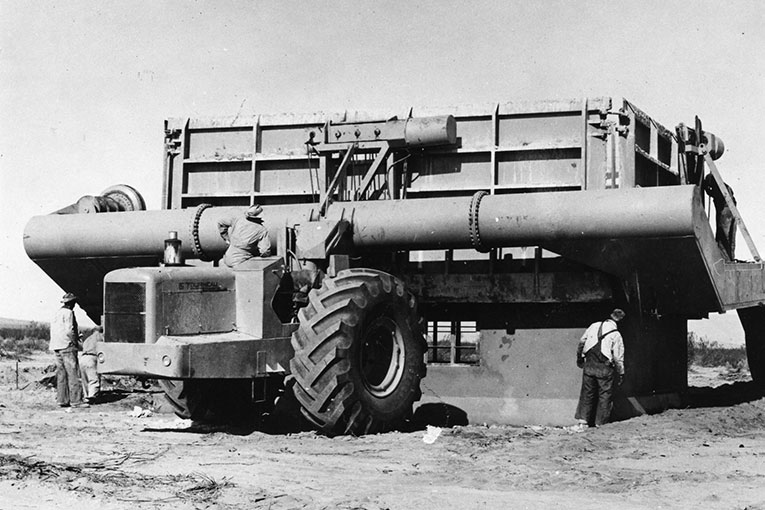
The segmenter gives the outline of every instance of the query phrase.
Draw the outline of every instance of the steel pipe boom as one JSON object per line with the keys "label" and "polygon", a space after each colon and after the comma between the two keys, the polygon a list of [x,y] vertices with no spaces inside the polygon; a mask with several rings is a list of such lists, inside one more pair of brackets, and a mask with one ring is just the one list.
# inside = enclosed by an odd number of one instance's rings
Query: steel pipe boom
{"label": "steel pipe boom", "polygon": [[[623,238],[655,238],[693,235],[695,211],[703,207],[698,189],[694,185],[618,190],[556,192],[484,196],[479,200],[468,198],[435,198],[388,201],[336,202],[328,209],[328,219],[345,219],[351,223],[353,251],[387,250],[456,249],[482,246],[486,248],[535,245],[550,241]],[[210,258],[220,258],[226,247],[218,232],[218,219],[242,212],[242,207],[217,207],[203,210],[193,209],[42,216],[34,217],[27,225],[24,236],[25,248],[31,259],[126,257],[161,255],[169,231],[177,231],[186,258],[198,256],[200,252]],[[307,223],[312,211],[312,204],[265,206],[263,216],[275,244],[278,227]],[[471,215],[475,224],[471,227]]]}
{"label": "steel pipe boom", "polygon": [[[329,216],[352,218],[354,247],[360,250],[379,249],[428,249],[471,248],[478,242],[486,248],[536,245],[546,241],[594,239],[685,236],[693,233],[694,211],[703,206],[697,190],[692,186],[618,190],[553,192],[484,196],[471,212],[471,198],[441,198],[335,204]],[[472,212],[478,227],[473,231],[479,239],[471,238],[470,218]]]}

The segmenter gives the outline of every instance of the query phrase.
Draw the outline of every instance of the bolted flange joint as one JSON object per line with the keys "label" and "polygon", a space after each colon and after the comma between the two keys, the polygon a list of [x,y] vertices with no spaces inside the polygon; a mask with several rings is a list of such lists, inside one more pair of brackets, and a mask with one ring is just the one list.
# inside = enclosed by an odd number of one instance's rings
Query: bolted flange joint
{"label": "bolted flange joint", "polygon": [[476,251],[483,253],[486,253],[490,251],[482,242],[479,229],[479,209],[482,198],[489,194],[487,191],[482,190],[475,193],[472,197],[470,205],[469,218],[469,233],[471,242]]}

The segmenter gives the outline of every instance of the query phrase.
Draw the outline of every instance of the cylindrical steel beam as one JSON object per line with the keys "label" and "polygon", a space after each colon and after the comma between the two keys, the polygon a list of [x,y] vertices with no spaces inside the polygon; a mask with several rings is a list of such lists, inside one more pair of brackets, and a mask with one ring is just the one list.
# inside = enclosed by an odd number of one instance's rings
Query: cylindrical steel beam
{"label": "cylindrical steel beam", "polygon": [[412,146],[416,147],[428,145],[450,144],[454,144],[457,138],[456,133],[456,121],[452,115],[447,116],[415,118],[405,120],[404,135],[404,139],[407,146]]}
{"label": "cylindrical steel beam", "polygon": [[[698,191],[692,186],[674,186],[670,187],[615,190],[559,192],[485,196],[471,209],[471,198],[440,198],[334,204],[328,215],[352,220],[353,246],[361,250],[470,248],[478,242],[485,248],[535,245],[547,241],[582,239],[635,238],[646,237],[673,237],[693,234],[694,211],[703,206]],[[471,238],[470,217],[472,211],[478,226],[473,231],[480,239]]]}
{"label": "cylindrical steel beam", "polygon": [[[328,219],[345,219],[351,223],[352,243],[355,251],[376,251],[525,246],[560,240],[687,236],[693,234],[695,211],[703,207],[698,190],[693,185],[617,190],[559,192],[484,196],[478,201],[467,198],[438,198],[334,203],[328,210]],[[202,210],[194,209],[124,212],[89,215],[83,214],[38,216],[29,221],[24,234],[24,247],[31,259],[117,257],[162,254],[168,231],[177,231],[186,258],[198,257],[200,249],[208,258],[220,257],[226,247],[218,232],[218,219],[242,212],[243,208],[216,207]],[[263,218],[275,244],[279,228],[307,222],[311,214],[312,204],[264,206]]]}
{"label": "cylindrical steel beam", "polygon": [[394,119],[384,122],[371,122],[331,124],[326,134],[326,143],[330,146],[334,143],[349,144],[347,143],[386,141],[395,147],[417,147],[433,145],[453,144],[457,141],[456,130],[456,120],[452,115],[442,116],[401,119]]}

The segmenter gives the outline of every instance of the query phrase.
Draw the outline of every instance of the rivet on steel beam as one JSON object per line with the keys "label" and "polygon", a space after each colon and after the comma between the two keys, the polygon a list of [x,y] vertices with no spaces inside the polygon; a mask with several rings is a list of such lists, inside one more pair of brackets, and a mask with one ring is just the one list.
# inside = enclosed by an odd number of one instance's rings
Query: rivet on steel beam
{"label": "rivet on steel beam", "polygon": [[375,136],[378,137],[380,136],[381,132],[382,131],[378,128],[375,128],[374,131]]}
{"label": "rivet on steel beam", "polygon": [[361,133],[359,129],[357,128],[354,133],[355,137],[358,138],[360,137]]}
{"label": "rivet on steel beam", "polygon": [[341,136],[341,133],[338,129],[335,133],[335,136],[338,140]]}

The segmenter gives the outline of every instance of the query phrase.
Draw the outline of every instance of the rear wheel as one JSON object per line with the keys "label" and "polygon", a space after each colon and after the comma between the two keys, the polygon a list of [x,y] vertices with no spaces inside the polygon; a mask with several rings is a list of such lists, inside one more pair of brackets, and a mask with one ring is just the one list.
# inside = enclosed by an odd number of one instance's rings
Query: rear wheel
{"label": "rear wheel", "polygon": [[295,355],[291,362],[291,370],[294,380],[293,390],[305,416],[327,435],[382,432],[396,427],[411,415],[412,406],[421,396],[420,381],[425,374],[424,354],[424,340],[420,332],[414,297],[405,290],[402,282],[389,274],[369,269],[351,269],[340,272],[335,278],[325,279],[321,288],[310,291],[308,305],[299,311],[300,326],[291,337]]}

